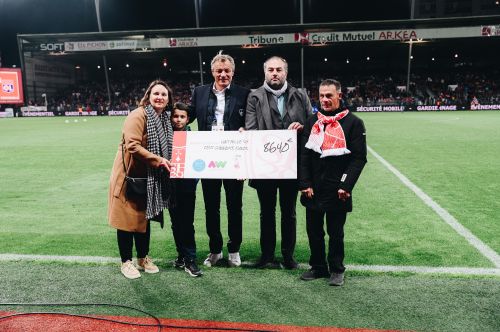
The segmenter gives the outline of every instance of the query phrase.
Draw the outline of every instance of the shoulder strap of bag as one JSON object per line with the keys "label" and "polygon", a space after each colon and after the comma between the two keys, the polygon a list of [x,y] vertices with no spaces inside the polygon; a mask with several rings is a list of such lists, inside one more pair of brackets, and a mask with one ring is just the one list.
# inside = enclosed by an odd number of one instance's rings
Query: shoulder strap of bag
{"label": "shoulder strap of bag", "polygon": [[122,159],[124,171],[127,176],[128,171],[127,173],[127,171],[124,159],[124,147],[125,143],[124,136],[122,136],[122,145],[121,143],[122,149]]}

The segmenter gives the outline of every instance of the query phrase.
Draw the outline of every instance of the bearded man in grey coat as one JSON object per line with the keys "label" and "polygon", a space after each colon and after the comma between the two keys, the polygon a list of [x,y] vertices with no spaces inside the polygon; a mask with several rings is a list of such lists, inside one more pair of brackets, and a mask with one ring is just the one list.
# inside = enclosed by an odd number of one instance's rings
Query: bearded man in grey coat
{"label": "bearded man in grey coat", "polygon": [[[263,85],[249,94],[247,102],[245,125],[245,130],[279,130],[286,129],[301,132],[307,118],[312,112],[312,107],[306,92],[301,89],[297,89],[287,82],[288,66],[286,60],[280,57],[274,56],[265,61],[264,66],[265,81]],[[298,190],[298,183],[296,179],[259,179],[249,181],[249,185],[257,190],[260,206],[260,233],[261,256],[255,265],[256,269],[277,266],[278,264],[275,260],[276,234],[276,204],[279,191],[279,199],[281,215],[281,251],[283,258],[282,266],[288,269],[296,269],[298,265],[294,258],[294,252],[296,240],[296,213],[295,209]]]}

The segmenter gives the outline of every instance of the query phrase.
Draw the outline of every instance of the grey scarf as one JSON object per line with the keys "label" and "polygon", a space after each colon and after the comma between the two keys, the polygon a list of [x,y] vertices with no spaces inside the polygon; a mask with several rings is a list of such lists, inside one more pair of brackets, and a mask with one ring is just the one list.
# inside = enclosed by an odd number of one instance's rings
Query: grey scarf
{"label": "grey scarf", "polygon": [[287,89],[288,85],[286,80],[284,84],[279,90],[275,90],[270,87],[265,80],[263,86],[266,91],[272,94],[274,99],[276,103],[281,117],[283,117],[284,113],[284,103],[285,93]]}
{"label": "grey scarf", "polygon": [[272,89],[267,83],[265,80],[263,86],[265,90],[271,93],[277,98],[278,98],[283,94],[286,92],[288,85],[286,80],[284,84],[281,88],[282,89],[276,90]]}
{"label": "grey scarf", "polygon": [[[153,220],[163,221],[163,209],[172,207],[175,203],[173,189],[173,184],[169,177],[168,172],[162,167],[158,168],[149,166],[147,168],[147,194],[146,217],[149,220]],[[173,135],[173,131],[170,120],[170,111],[165,110],[159,116],[150,104],[145,109],[146,114],[147,144],[148,151],[169,160],[171,160]]]}

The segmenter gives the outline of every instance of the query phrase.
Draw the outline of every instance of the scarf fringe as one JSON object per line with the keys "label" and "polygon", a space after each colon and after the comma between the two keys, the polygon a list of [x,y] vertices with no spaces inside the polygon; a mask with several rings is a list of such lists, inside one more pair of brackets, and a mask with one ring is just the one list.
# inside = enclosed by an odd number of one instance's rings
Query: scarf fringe
{"label": "scarf fringe", "polygon": [[338,149],[333,149],[323,150],[321,153],[320,159],[321,158],[323,158],[331,156],[338,156],[350,154],[351,152],[349,149],[345,148],[336,148]]}
{"label": "scarf fringe", "polygon": [[306,143],[305,147],[314,151],[320,154],[322,154],[322,149],[321,151],[320,145],[314,143],[310,140]]}

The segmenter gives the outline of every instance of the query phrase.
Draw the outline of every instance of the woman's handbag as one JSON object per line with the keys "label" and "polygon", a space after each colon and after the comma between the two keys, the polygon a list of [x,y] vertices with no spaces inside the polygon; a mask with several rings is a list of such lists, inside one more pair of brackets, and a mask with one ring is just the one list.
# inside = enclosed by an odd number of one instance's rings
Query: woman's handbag
{"label": "woman's handbag", "polygon": [[124,170],[125,174],[126,188],[125,194],[128,199],[139,198],[145,197],[147,193],[147,178],[143,178],[131,177],[127,175],[127,171],[124,160],[124,145],[125,143],[123,139],[122,144],[122,158]]}

